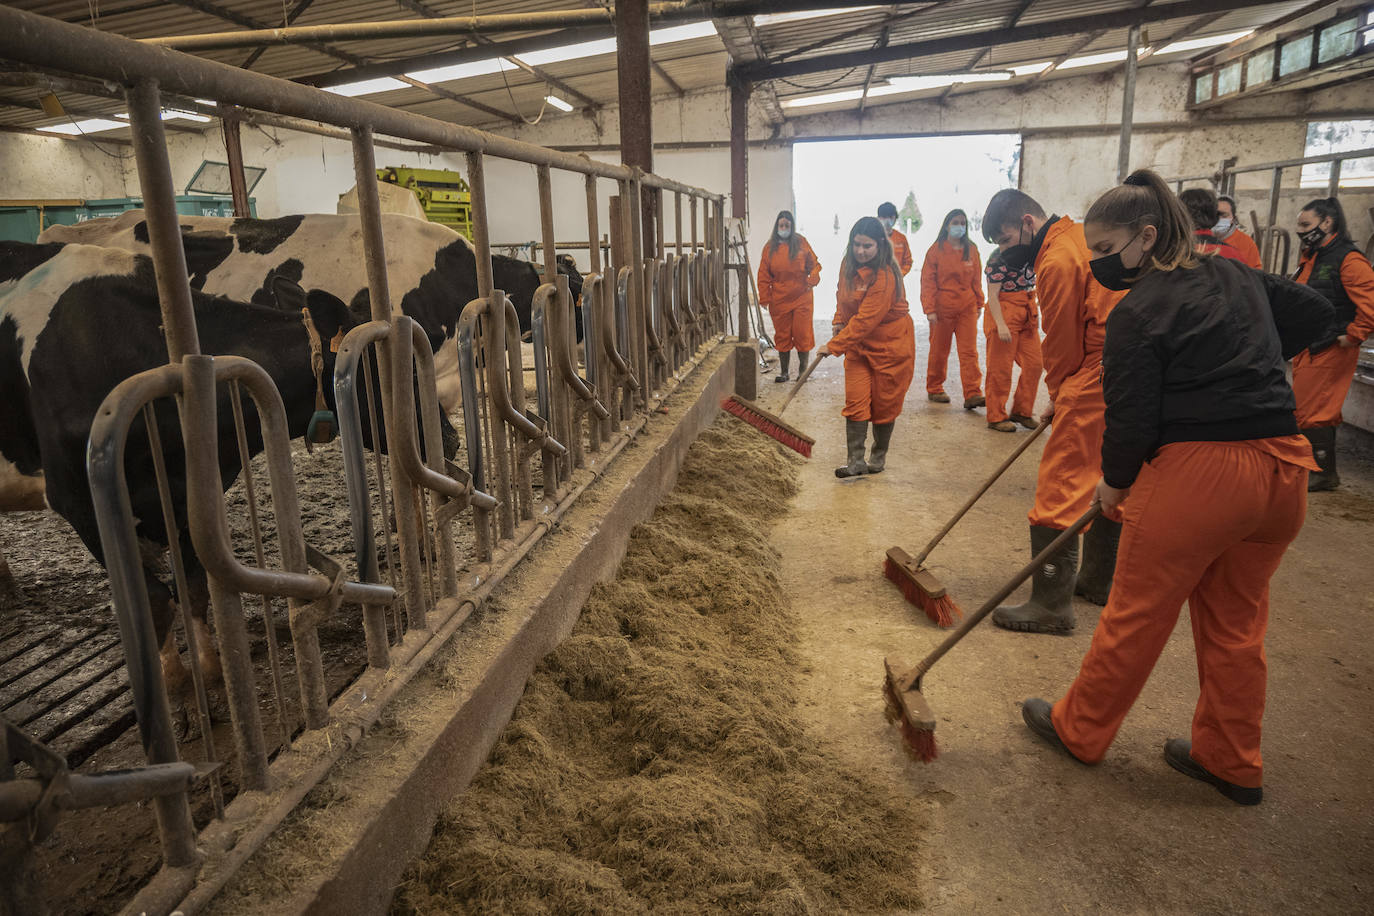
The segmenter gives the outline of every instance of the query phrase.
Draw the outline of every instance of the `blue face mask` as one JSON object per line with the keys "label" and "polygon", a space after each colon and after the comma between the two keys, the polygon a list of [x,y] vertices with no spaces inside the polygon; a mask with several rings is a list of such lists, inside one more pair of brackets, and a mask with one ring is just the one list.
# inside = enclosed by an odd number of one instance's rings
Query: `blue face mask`
{"label": "blue face mask", "polygon": [[962,239],[965,235],[966,231],[966,227],[958,224],[948,226],[948,238],[956,240]]}
{"label": "blue face mask", "polygon": [[786,240],[790,238],[792,234],[792,229],[778,229],[776,234],[779,239]]}
{"label": "blue face mask", "polygon": [[1233,221],[1227,218],[1220,218],[1213,228],[1213,234],[1219,238],[1224,238],[1229,235],[1233,228]]}

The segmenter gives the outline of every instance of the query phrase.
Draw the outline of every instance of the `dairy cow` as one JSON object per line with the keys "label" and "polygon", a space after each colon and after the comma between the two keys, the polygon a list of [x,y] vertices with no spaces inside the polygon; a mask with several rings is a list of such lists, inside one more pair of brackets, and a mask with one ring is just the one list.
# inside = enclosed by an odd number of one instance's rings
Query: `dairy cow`
{"label": "dairy cow", "polygon": [[[242,302],[270,302],[272,283],[278,276],[295,282],[305,289],[325,291],[346,302],[361,322],[370,318],[368,286],[360,223],[355,215],[309,214],[266,219],[203,217],[181,217],[180,222],[192,287]],[[475,253],[465,237],[444,226],[396,214],[381,215],[386,246],[388,287],[392,305],[421,324],[434,350],[439,399],[447,414],[455,411],[461,399],[457,373],[456,325],[463,308],[478,295]],[[143,212],[135,209],[113,218],[48,228],[40,238],[40,242],[77,242],[148,253],[148,234]],[[543,280],[535,264],[500,255],[492,257],[494,286],[507,292],[518,313],[522,332],[530,331],[532,295]],[[559,271],[566,275],[575,302],[583,280],[569,259],[559,259]],[[575,310],[579,340],[581,336],[581,310]]]}
{"label": "dairy cow", "polygon": [[[87,438],[100,403],[121,380],[167,362],[160,310],[151,259],[126,250],[78,245],[0,243],[0,467],[32,491],[40,480],[48,504],[68,521],[95,558],[104,563],[85,464]],[[303,435],[315,408],[316,382],[300,308],[307,308],[320,335],[326,339],[358,323],[344,303],[330,294],[277,283],[282,309],[193,294],[201,351],[213,355],[238,355],[254,360],[269,373],[281,394],[293,438]],[[198,627],[203,629],[208,596],[205,577],[186,532],[184,463],[177,412],[165,403],[156,411],[190,583],[192,608]],[[126,471],[137,532],[144,543],[166,547],[167,539],[147,441],[140,416],[127,442]],[[163,665],[170,693],[183,688],[187,680],[170,635],[172,592],[151,567],[145,571],[153,619],[164,648]],[[241,466],[228,395],[222,391],[219,408],[219,463],[226,486],[236,479]],[[201,663],[213,672],[218,669],[207,633]],[[249,445],[254,454],[263,447],[250,418]],[[325,348],[325,377],[333,372],[333,355]],[[332,410],[332,390],[325,389]]]}

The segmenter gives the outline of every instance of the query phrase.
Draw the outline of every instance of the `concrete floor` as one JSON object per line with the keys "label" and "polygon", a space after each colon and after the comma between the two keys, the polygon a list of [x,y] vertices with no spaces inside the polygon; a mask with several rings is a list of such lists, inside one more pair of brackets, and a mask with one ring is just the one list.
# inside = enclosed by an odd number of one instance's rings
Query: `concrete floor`
{"label": "concrete floor", "polygon": [[[964,412],[955,380],[947,385],[955,404],[930,404],[924,392],[925,330],[918,321],[918,371],[883,475],[839,482],[832,471],[843,459],[842,364],[826,359],[785,416],[818,440],[793,509],[774,530],[791,597],[802,618],[804,717],[845,755],[930,811],[933,833],[906,838],[928,851],[922,882],[933,910],[952,913],[1369,913],[1374,880],[1374,786],[1367,763],[1374,755],[1369,622],[1374,612],[1374,571],[1369,549],[1374,510],[1374,461],[1369,448],[1342,451],[1343,490],[1312,496],[1305,528],[1273,581],[1265,744],[1265,802],[1244,809],[1169,768],[1160,755],[1165,738],[1187,735],[1198,684],[1186,609],[1152,677],[1103,763],[1091,769],[1059,755],[1026,731],[1018,703],[1031,695],[1054,700],[1067,688],[1091,639],[1099,608],[1079,601],[1077,631],[1066,637],[1008,633],[986,621],[927,675],[925,693],[939,719],[940,758],[929,765],[910,761],[884,717],[880,688],[885,654],[916,661],[944,636],[880,574],[885,549],[898,543],[914,554],[1023,435],[989,431],[982,411]],[[1036,443],[933,554],[929,563],[967,610],[972,611],[1028,558],[1027,522],[1040,446]],[[760,382],[762,404],[776,406],[788,386],[772,384],[770,371]]]}

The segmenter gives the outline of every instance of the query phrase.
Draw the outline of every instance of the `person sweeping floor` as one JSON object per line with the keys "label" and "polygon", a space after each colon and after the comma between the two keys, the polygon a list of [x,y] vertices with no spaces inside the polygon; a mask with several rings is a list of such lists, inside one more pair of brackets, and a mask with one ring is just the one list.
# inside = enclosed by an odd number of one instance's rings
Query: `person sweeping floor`
{"label": "person sweeping floor", "polygon": [[797,350],[799,375],[805,371],[810,354],[814,347],[813,312],[814,307],[812,290],[820,281],[821,265],[807,240],[796,232],[792,212],[784,210],[777,215],[772,233],[760,257],[757,279],[758,299],[769,311],[775,330],[774,344],[779,355],[779,371],[774,381],[780,383],[789,381],[789,366],[792,350]]}
{"label": "person sweeping floor", "polygon": [[[914,374],[915,352],[914,329],[900,271],[882,223],[872,217],[863,217],[852,227],[840,271],[832,338],[821,347],[820,354],[844,355],[847,462],[834,472],[840,479],[883,471],[893,429]],[[873,424],[873,448],[865,458],[869,422]]]}
{"label": "person sweeping floor", "polygon": [[1057,704],[1033,697],[1023,703],[1023,718],[1030,730],[1085,764],[1100,762],[1169,639],[1184,601],[1189,603],[1200,688],[1190,739],[1166,740],[1163,757],[1175,770],[1212,785],[1237,804],[1258,804],[1262,799],[1261,720],[1264,708],[1269,581],[1305,519],[1307,472],[1317,469],[1294,416],[1295,399],[1284,375],[1284,360],[1303,350],[1329,348],[1335,341],[1332,309],[1321,296],[1291,281],[1252,270],[1236,261],[1196,254],[1190,216],[1158,174],[1142,169],[1099,199],[1084,218],[1093,274],[1108,289],[1129,291],[1109,317],[1103,358],[1105,423],[1097,497],[1105,514],[1125,513],[1114,585],[1077,678]]}
{"label": "person sweeping floor", "polygon": [[[1039,202],[1017,189],[1004,189],[993,196],[986,209],[982,228],[987,240],[998,245],[1003,261],[1012,271],[1033,267],[1044,333],[1042,352],[1046,384],[1052,403],[1041,419],[1053,423],[1039,466],[1034,505],[1029,515],[1031,556],[1037,555],[1088,509],[1100,471],[1102,424],[1101,352],[1107,317],[1121,294],[1108,291],[1092,278],[1082,228],[1066,216],[1047,217]],[[1110,592],[1120,524],[1099,517],[1084,534],[1084,568],[1079,572],[1076,538],[1033,575],[1031,600],[1021,605],[999,607],[992,617],[996,626],[1026,632],[1067,633],[1075,627],[1073,597],[1076,592],[1094,603],[1104,604]]]}

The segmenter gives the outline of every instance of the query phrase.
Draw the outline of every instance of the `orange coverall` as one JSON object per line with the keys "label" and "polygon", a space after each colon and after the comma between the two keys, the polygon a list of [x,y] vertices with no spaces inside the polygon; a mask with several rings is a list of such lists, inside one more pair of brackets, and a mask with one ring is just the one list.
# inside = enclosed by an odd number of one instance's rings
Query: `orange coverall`
{"label": "orange coverall", "polygon": [[805,238],[798,236],[798,253],[794,259],[785,243],[766,246],[760,260],[757,279],[759,301],[767,306],[775,328],[775,347],[779,353],[794,350],[809,352],[815,347],[813,323],[813,288],[820,282],[821,265]]}
{"label": "orange coverall", "polygon": [[889,238],[893,251],[893,256],[903,276],[909,273],[914,263],[909,243],[904,234],[895,228],[889,231]]}
{"label": "orange coverall", "polygon": [[1262,270],[1262,264],[1258,248],[1252,237],[1237,227],[1223,240],[1239,252],[1241,262],[1257,270]]}
{"label": "orange coverall", "polygon": [[1112,591],[1074,685],[1052,708],[1054,731],[1077,758],[1092,764],[1102,759],[1174,629],[1183,601],[1188,601],[1198,664],[1200,693],[1192,725],[1192,758],[1213,774],[1241,787],[1262,786],[1260,741],[1266,677],[1264,642],[1268,616],[1269,583],[1286,549],[1302,527],[1306,509],[1307,470],[1317,470],[1307,439],[1295,435],[1253,440],[1178,442],[1165,445],[1142,469],[1123,508],[1124,522]]}
{"label": "orange coverall", "polygon": [[1065,529],[1088,509],[1101,475],[1101,453],[1105,406],[1101,376],[1101,360],[1107,316],[1125,293],[1108,291],[1093,279],[1088,263],[1088,251],[1081,226],[1061,216],[1048,229],[1035,261],[1036,289],[1045,334],[1042,349],[1047,388],[1054,407],[1053,425],[1039,465],[1035,502],[1029,516],[1030,525]]}
{"label": "orange coverall", "polygon": [[[1356,308],[1355,319],[1342,330],[1353,345],[1348,347],[1333,346],[1314,356],[1304,350],[1292,360],[1292,383],[1297,405],[1296,414],[1299,427],[1303,429],[1340,426],[1342,419],[1342,408],[1358,365],[1361,343],[1374,332],[1374,271],[1368,261],[1355,252],[1351,252],[1341,262],[1339,279]],[[1308,282],[1315,260],[1315,252],[1304,256],[1295,279],[1302,284]]]}
{"label": "orange coverall", "polygon": [[998,304],[1002,312],[1004,322],[1012,338],[1010,342],[1002,342],[990,307],[985,313],[984,327],[987,343],[987,368],[985,385],[987,420],[990,424],[1008,420],[1007,400],[1010,395],[1013,365],[1019,366],[1021,371],[1012,402],[1011,415],[1030,417],[1034,415],[1034,404],[1043,368],[1039,329],[1039,316],[1035,290],[998,291]]}
{"label": "orange coverall", "polygon": [[852,284],[842,275],[837,289],[837,310],[832,324],[843,326],[827,344],[829,353],[845,355],[845,404],[842,414],[847,419],[883,424],[893,422],[901,413],[904,400],[914,374],[915,348],[914,329],[904,291],[890,270],[860,267]]}
{"label": "orange coverall", "polygon": [[982,288],[983,274],[980,254],[975,246],[970,243],[966,261],[963,245],[946,241],[933,244],[925,256],[921,277],[921,304],[926,315],[937,319],[930,326],[930,342],[926,388],[929,393],[942,393],[948,369],[951,340],[957,337],[959,366],[965,400],[981,395],[982,374],[978,363],[977,342],[977,318],[984,304]]}

